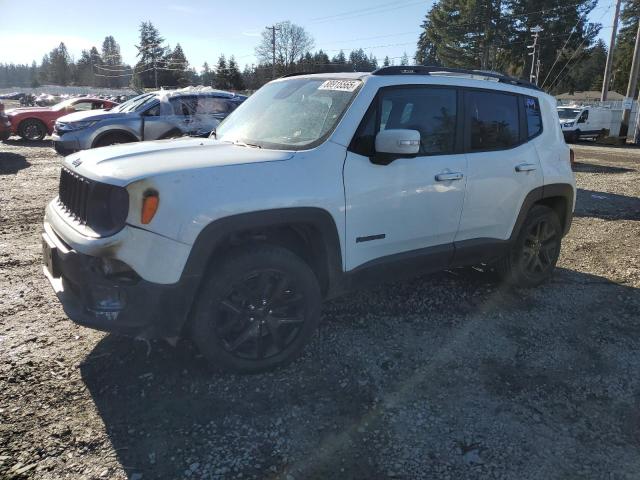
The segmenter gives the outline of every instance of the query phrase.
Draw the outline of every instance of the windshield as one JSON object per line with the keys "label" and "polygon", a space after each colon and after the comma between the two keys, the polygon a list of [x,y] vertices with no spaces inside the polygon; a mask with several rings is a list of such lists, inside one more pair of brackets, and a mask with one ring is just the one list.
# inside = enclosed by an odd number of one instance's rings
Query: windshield
{"label": "windshield", "polygon": [[560,119],[563,120],[570,120],[574,119],[578,116],[581,111],[580,109],[564,108],[560,108],[562,109],[558,109],[558,114]]}
{"label": "windshield", "polygon": [[156,99],[156,95],[153,93],[147,93],[135,97],[115,107],[112,111],[117,112],[134,112],[142,110],[146,106],[152,101]]}
{"label": "windshield", "polygon": [[78,99],[74,98],[71,98],[73,99],[68,99],[61,102],[50,108],[55,111],[59,111],[65,109],[65,108],[70,106]]}
{"label": "windshield", "polygon": [[362,84],[361,80],[330,80],[315,78],[299,78],[270,83],[266,85],[248,99],[216,129],[216,138],[220,140],[243,143],[268,148],[297,150],[311,147],[321,142],[332,132]]}

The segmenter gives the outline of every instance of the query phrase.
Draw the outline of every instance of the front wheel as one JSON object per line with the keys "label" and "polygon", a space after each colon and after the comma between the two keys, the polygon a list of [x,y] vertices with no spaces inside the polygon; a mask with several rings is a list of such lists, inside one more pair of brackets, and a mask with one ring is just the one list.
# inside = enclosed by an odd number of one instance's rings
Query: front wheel
{"label": "front wheel", "polygon": [[504,281],[515,286],[524,287],[533,287],[539,285],[551,276],[555,268],[560,252],[562,232],[561,225],[557,215],[553,210],[545,206],[538,205],[531,209],[508,255],[496,264],[498,273]]}
{"label": "front wheel", "polygon": [[94,148],[115,145],[125,143],[129,143],[133,141],[133,139],[127,135],[119,133],[109,133],[100,138],[95,142],[93,146]]}
{"label": "front wheel", "polygon": [[219,264],[213,266],[214,270],[206,280],[200,292],[191,326],[193,341],[212,366],[236,372],[255,373],[288,363],[295,358],[310,339],[320,320],[321,293],[315,274],[304,261],[287,249],[270,245],[257,245],[246,249],[232,252]]}
{"label": "front wheel", "polygon": [[19,127],[19,134],[23,139],[31,141],[37,141],[42,140],[46,136],[47,132],[45,125],[41,121],[34,119],[29,119],[22,122]]}

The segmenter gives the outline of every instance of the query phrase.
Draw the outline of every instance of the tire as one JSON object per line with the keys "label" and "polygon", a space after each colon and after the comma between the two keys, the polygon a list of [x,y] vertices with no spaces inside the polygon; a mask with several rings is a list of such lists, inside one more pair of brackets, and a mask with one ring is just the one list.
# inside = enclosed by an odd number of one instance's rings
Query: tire
{"label": "tire", "polygon": [[37,141],[42,140],[46,136],[47,132],[46,126],[39,120],[35,119],[26,119],[20,123],[19,128],[19,134],[23,139],[31,141]]}
{"label": "tire", "polygon": [[528,214],[508,255],[497,263],[496,270],[503,281],[514,286],[528,288],[537,286],[550,278],[555,268],[559,255],[561,246],[562,228],[557,215],[553,210],[545,206],[538,205],[533,207]]}
{"label": "tire", "polygon": [[316,276],[308,265],[289,250],[273,245],[256,245],[243,250],[231,251],[205,280],[197,300],[191,324],[192,339],[212,367],[240,373],[256,373],[287,364],[297,357],[314,333],[320,320],[321,294]]}
{"label": "tire", "polygon": [[101,137],[93,144],[93,148],[109,146],[113,145],[126,143],[130,143],[134,141],[130,136],[120,133],[109,133]]}

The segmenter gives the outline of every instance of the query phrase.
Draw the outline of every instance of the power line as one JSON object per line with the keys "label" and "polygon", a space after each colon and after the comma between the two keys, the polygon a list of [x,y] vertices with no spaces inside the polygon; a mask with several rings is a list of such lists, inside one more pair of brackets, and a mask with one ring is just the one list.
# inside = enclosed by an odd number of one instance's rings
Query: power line
{"label": "power line", "polygon": [[[558,79],[562,73],[567,67],[573,58],[574,58],[586,41],[588,37],[586,35],[585,37],[575,50],[563,68],[558,74],[548,88],[550,92],[554,86],[558,83]],[[612,7],[614,5],[609,5],[609,7],[604,11],[602,16],[598,19],[598,23]],[[562,78],[562,80],[571,72],[577,63],[576,62],[567,72]]]}
{"label": "power line", "polygon": [[374,10],[380,10],[385,11],[390,8],[394,9],[397,8],[402,8],[410,5],[400,5],[409,1],[411,5],[424,2],[416,2],[412,0],[400,0],[392,2],[368,7],[326,16],[312,18],[308,20],[311,23],[322,23],[326,21],[330,21],[336,19],[341,19],[338,17],[350,17],[354,15],[358,16],[378,13],[380,13]]}

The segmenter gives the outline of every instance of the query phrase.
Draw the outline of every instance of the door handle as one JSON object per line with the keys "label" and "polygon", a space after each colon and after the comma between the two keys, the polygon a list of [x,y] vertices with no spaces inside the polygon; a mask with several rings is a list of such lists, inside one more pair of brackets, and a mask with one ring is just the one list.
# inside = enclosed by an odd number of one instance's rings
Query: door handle
{"label": "door handle", "polygon": [[440,182],[447,181],[461,180],[463,178],[463,174],[459,172],[450,172],[452,173],[446,172],[448,173],[442,173],[438,174],[435,176],[435,180]]}
{"label": "door handle", "polygon": [[527,163],[522,163],[524,164],[520,164],[515,167],[516,172],[524,172],[535,171],[537,167],[536,166],[535,164]]}

